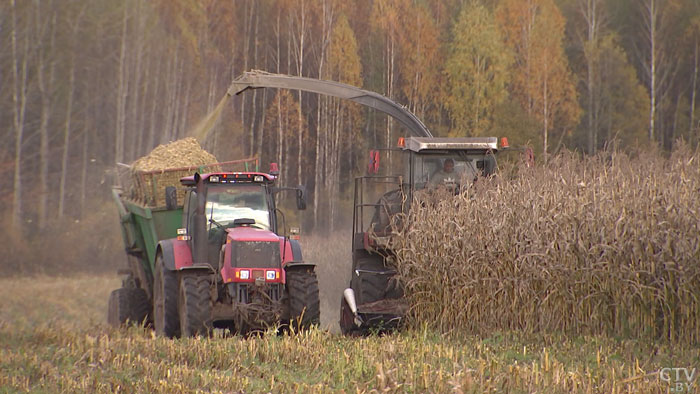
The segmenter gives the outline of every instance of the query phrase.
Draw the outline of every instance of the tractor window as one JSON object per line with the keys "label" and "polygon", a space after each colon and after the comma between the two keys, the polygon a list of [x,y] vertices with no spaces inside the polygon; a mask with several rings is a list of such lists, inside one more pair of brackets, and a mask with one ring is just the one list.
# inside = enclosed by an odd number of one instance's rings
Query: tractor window
{"label": "tractor window", "polygon": [[[231,186],[233,185],[210,186],[207,191],[206,214],[209,223],[208,228],[210,229],[217,224],[223,226],[232,224],[234,220],[246,218],[256,220],[254,227],[258,227],[268,230],[270,229],[270,217],[266,195],[265,186],[254,184]],[[213,219],[214,223],[208,219]]]}

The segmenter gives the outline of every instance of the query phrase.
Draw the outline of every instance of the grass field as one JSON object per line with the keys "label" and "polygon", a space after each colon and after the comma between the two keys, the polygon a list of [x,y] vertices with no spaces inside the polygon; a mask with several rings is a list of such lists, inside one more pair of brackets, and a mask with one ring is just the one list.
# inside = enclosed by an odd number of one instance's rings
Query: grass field
{"label": "grass field", "polygon": [[291,336],[266,335],[259,338],[223,337],[170,340],[154,337],[150,330],[138,328],[116,330],[105,325],[105,310],[109,291],[119,285],[116,275],[93,276],[0,279],[0,392],[221,392],[225,393],[288,392],[542,392],[664,392],[676,386],[661,379],[658,372],[664,368],[700,368],[700,349],[602,337],[566,338],[554,335],[520,335],[514,332],[494,333],[484,337],[464,336],[443,337],[426,330],[417,330],[389,336],[352,339],[322,329]]}

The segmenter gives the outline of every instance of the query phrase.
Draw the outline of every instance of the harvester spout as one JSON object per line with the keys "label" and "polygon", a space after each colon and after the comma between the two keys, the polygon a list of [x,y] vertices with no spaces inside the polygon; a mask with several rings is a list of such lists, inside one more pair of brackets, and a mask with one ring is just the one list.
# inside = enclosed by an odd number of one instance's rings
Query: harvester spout
{"label": "harvester spout", "polygon": [[432,137],[431,131],[412,113],[405,107],[380,94],[337,82],[294,76],[268,73],[263,71],[255,70],[245,73],[233,80],[227,92],[227,96],[237,95],[249,89],[266,88],[279,88],[303,91],[346,99],[385,113],[397,120],[414,136],[425,137]]}

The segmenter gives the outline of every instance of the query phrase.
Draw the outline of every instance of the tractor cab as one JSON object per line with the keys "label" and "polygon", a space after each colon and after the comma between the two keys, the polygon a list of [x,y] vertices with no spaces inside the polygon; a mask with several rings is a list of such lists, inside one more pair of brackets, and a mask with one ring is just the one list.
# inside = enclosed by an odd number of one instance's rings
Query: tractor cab
{"label": "tractor cab", "polygon": [[[203,185],[204,213],[206,217],[206,227],[208,232],[241,226],[251,227],[272,232],[277,234],[277,223],[275,211],[274,185],[275,177],[269,174],[253,172],[255,173],[217,173],[205,174],[200,176]],[[183,219],[183,227],[189,231],[194,228],[195,214],[197,210],[198,198],[195,176],[183,177],[180,183],[190,187],[185,196]]]}

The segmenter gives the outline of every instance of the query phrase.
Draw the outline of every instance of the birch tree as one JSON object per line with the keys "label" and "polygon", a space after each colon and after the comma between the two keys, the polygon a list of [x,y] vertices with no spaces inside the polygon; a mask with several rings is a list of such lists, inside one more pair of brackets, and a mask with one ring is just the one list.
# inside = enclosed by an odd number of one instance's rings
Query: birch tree
{"label": "birch tree", "polygon": [[[12,225],[15,230],[21,230],[23,221],[23,201],[21,180],[22,176],[22,147],[24,139],[25,117],[27,101],[27,91],[29,52],[29,39],[24,32],[20,31],[18,25],[18,8],[15,0],[11,0],[10,4],[11,20],[11,45],[12,61],[11,65],[12,81],[12,103],[14,135],[15,139],[14,152],[13,194],[12,207]],[[25,22],[19,26],[27,26]]]}
{"label": "birch tree", "polygon": [[493,117],[497,107],[508,97],[506,87],[509,82],[508,70],[512,62],[510,51],[504,44],[493,15],[483,6],[476,3],[470,3],[463,8],[454,27],[453,40],[450,46],[450,53],[446,63],[446,72],[449,89],[446,102],[453,124],[450,136],[480,136],[490,131],[494,123]]}
{"label": "birch tree", "polygon": [[558,149],[566,135],[571,134],[571,129],[577,124],[580,113],[573,77],[563,50],[564,28],[564,20],[559,10],[552,0],[504,0],[500,5],[497,12],[498,20],[505,34],[506,42],[515,52],[513,92],[530,115],[541,123],[541,143],[544,160],[546,163],[550,144],[550,134],[557,131],[559,138],[554,148]]}
{"label": "birch tree", "polygon": [[[340,177],[342,166],[342,160],[346,163],[353,161],[353,150],[346,148],[352,146],[359,134],[358,121],[359,113],[354,105],[334,98],[330,99],[333,116],[332,126],[328,129],[327,147],[325,151],[326,176],[324,180],[330,198],[329,215],[331,219],[331,232],[335,229],[335,219],[337,215],[337,201],[339,197]],[[354,86],[361,85],[362,68],[358,52],[358,47],[354,33],[350,26],[346,16],[342,13],[334,26],[329,49],[329,76],[333,80]],[[352,168],[345,166],[346,171],[351,172]]]}
{"label": "birch tree", "polygon": [[[49,209],[49,165],[50,161],[49,146],[49,123],[52,111],[54,82],[56,65],[54,52],[56,32],[56,16],[48,12],[49,18],[45,17],[42,12],[42,3],[37,3],[35,11],[35,25],[37,38],[42,42],[48,42],[48,44],[37,49],[37,78],[41,103],[41,110],[39,132],[40,137],[39,158],[39,171],[37,219],[39,231],[43,231],[46,227]],[[53,6],[53,2],[49,1],[43,4],[49,9]]]}

